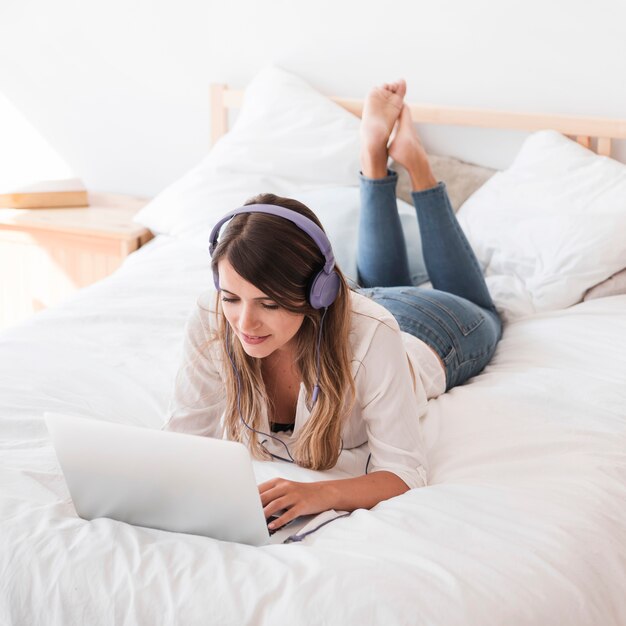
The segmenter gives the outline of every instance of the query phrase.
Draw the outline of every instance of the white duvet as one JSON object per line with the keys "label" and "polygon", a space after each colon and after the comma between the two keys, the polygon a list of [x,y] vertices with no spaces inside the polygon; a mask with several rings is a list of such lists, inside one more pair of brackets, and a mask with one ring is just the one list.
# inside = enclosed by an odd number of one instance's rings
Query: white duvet
{"label": "white duvet", "polygon": [[[72,301],[0,336],[0,625],[17,625],[182,624],[285,624],[556,625],[624,625],[626,614],[626,295],[598,300],[508,323],[494,360],[479,376],[430,403],[423,427],[429,450],[429,485],[329,524],[302,543],[258,548],[137,527],[106,519],[87,522],[77,517],[44,425],[43,412],[49,410],[157,428],[163,423],[181,350],[184,325],[196,297],[211,282],[205,238],[173,240],[161,235],[132,256],[114,276],[79,293]],[[259,480],[277,474],[307,480],[316,473],[281,463],[256,463]],[[333,475],[361,473],[365,451],[347,453]]]}

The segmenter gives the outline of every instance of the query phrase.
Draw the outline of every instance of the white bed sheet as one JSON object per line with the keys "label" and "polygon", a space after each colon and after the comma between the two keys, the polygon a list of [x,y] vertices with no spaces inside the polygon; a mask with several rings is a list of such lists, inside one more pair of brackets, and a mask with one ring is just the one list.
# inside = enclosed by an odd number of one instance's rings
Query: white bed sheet
{"label": "white bed sheet", "polygon": [[[184,324],[197,296],[211,282],[205,236],[175,240],[160,236],[131,256],[115,275],[77,294],[71,301],[0,335],[0,625],[167,624],[366,624],[491,625],[514,624],[623,625],[626,621],[626,295],[601,299],[508,324],[493,361],[479,377],[430,403],[423,427],[429,450],[429,485],[331,523],[302,543],[258,548],[131,526],[108,519],[87,522],[77,517],[44,425],[43,411],[51,410],[157,428],[164,420],[182,345]],[[280,463],[255,463],[259,480],[278,474],[304,480],[317,479],[317,473]],[[361,473],[365,450],[347,453],[329,477]]]}

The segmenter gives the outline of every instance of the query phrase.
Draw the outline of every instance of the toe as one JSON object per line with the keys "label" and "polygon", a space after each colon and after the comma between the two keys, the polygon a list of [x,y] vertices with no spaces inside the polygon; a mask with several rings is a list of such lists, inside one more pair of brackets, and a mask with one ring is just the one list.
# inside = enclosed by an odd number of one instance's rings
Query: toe
{"label": "toe", "polygon": [[394,84],[397,86],[395,90],[397,94],[403,98],[405,98],[404,97],[406,93],[406,82],[404,79],[400,79]]}
{"label": "toe", "polygon": [[406,93],[406,82],[403,78],[398,80],[390,83],[385,83],[383,87],[386,90],[400,97],[400,98],[404,98]]}

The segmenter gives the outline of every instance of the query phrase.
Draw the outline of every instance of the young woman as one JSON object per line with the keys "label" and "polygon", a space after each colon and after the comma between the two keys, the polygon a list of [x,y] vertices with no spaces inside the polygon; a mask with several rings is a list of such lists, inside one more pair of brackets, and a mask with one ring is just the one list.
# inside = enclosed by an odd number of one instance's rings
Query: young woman
{"label": "young woman", "polygon": [[[362,119],[361,217],[357,255],[360,289],[351,290],[338,267],[331,280],[322,268],[332,271],[332,252],[325,248],[323,230],[314,213],[298,201],[266,194],[255,197],[227,223],[218,244],[219,222],[213,234],[212,265],[217,292],[202,294],[187,326],[182,365],[178,374],[167,429],[243,441],[256,458],[279,458],[321,471],[334,466],[342,450],[368,443],[371,457],[362,477],[307,483],[273,479],[258,486],[266,518],[283,511],[270,527],[280,527],[299,516],[331,509],[348,510],[371,507],[384,500],[426,484],[426,463],[419,422],[428,401],[480,372],[490,360],[501,335],[501,324],[475,257],[454,216],[443,183],[436,183],[413,124],[409,108],[403,103],[406,88],[404,80],[374,88],[366,99]],[[409,170],[425,260],[433,289],[411,287],[406,250],[397,210],[395,191],[397,175],[386,168],[389,155]],[[311,282],[319,273],[332,294],[320,293]]]}

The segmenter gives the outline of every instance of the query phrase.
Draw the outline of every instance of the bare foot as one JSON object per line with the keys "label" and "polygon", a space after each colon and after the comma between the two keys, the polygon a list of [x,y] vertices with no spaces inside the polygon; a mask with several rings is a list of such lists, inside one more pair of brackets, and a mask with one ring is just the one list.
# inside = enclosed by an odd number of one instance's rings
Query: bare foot
{"label": "bare foot", "polygon": [[413,122],[409,107],[404,103],[396,128],[395,135],[389,147],[389,155],[397,162],[405,167],[410,175],[413,191],[419,191],[436,186],[437,182],[433,175],[427,155],[420,140]]}
{"label": "bare foot", "polygon": [[361,160],[363,175],[373,178],[381,178],[387,175],[387,145],[394,126],[402,110],[404,97],[406,92],[406,82],[401,79],[397,81],[373,88],[368,95],[364,104],[360,128],[362,147]]}

